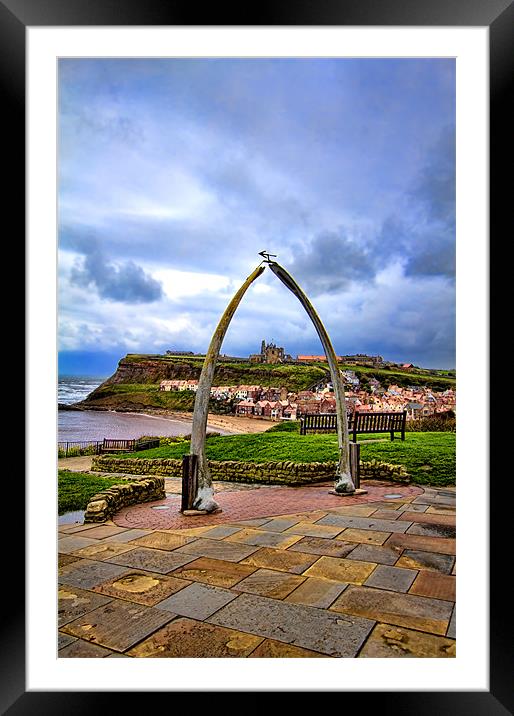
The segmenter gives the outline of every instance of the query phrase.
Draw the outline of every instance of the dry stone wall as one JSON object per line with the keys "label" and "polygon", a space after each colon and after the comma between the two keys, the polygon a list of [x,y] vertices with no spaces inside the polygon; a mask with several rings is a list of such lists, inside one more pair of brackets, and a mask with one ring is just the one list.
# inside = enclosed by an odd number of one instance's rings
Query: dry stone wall
{"label": "dry stone wall", "polygon": [[121,509],[126,506],[134,504],[164,499],[166,496],[163,477],[151,477],[112,486],[94,495],[90,500],[85,511],[84,522],[104,522]]}
{"label": "dry stone wall", "polygon": [[[208,462],[213,480],[234,482],[297,485],[333,480],[337,465],[336,461],[324,462],[298,463],[288,461],[256,463],[240,461],[209,461]],[[109,456],[98,456],[93,459],[92,467],[93,471],[143,475],[158,475],[168,477],[182,477],[182,460],[167,458],[142,459],[130,458],[121,459]],[[405,483],[410,482],[410,476],[401,465],[392,465],[388,463],[373,460],[365,462],[361,461],[360,468],[361,479],[377,479]]]}

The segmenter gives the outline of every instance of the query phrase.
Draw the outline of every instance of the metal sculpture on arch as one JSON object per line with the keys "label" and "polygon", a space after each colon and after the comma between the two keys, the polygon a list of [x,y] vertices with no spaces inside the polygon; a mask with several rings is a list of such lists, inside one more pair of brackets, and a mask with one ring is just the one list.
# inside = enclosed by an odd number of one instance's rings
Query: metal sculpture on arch
{"label": "metal sculpture on arch", "polygon": [[296,296],[307,312],[320,338],[329,366],[336,402],[338,447],[339,458],[336,470],[334,489],[337,494],[352,495],[356,490],[352,479],[350,467],[349,442],[344,387],[335,352],[326,329],[306,294],[287,271],[273,259],[275,255],[262,251],[263,260],[247,278],[229,303],[214,332],[206,356],[200,377],[194,407],[191,440],[190,455],[196,455],[197,489],[193,504],[195,510],[215,511],[220,508],[214,499],[214,491],[205,451],[205,443],[210,393],[216,364],[223,340],[231,320],[249,286],[265,271],[265,263],[287,288]]}

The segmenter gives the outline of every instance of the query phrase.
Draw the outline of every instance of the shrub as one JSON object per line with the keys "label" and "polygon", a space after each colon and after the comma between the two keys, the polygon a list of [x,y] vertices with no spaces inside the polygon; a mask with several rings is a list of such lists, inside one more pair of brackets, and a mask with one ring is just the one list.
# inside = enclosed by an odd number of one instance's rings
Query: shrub
{"label": "shrub", "polygon": [[406,422],[406,431],[413,432],[456,432],[456,419],[453,411],[447,411],[447,412],[435,415],[413,420]]}

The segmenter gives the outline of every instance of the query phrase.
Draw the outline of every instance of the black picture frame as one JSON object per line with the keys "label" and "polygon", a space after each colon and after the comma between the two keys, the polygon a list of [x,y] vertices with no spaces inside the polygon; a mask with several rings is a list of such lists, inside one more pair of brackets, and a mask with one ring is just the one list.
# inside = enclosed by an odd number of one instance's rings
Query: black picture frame
{"label": "black picture frame", "polygon": [[[490,258],[496,272],[494,286],[509,285],[508,266],[494,260],[511,219],[512,183],[509,174],[513,167],[512,134],[513,119],[508,86],[514,75],[514,0],[326,0],[302,0],[221,7],[218,3],[198,9],[193,3],[153,0],[25,0],[0,0],[0,88],[4,112],[4,176],[8,177],[4,191],[5,204],[14,220],[10,243],[22,251],[25,209],[25,46],[26,27],[51,26],[263,25],[430,26],[480,26],[489,28],[490,40]],[[504,475],[498,454],[491,448],[490,543],[491,575],[490,607],[490,691],[412,692],[407,682],[403,692],[345,692],[342,706],[364,705],[397,714],[457,714],[494,716],[514,712],[512,681],[512,637],[509,589],[499,581],[502,546],[506,544],[504,504],[499,493],[508,487],[499,483]],[[77,714],[106,711],[120,695],[115,692],[27,692],[25,685],[25,608],[23,591],[18,587],[15,603],[10,604],[1,625],[0,710],[13,716],[26,713]],[[17,535],[16,549],[4,550],[7,571],[19,578],[19,556],[23,548],[20,542],[19,515],[16,515]],[[502,315],[502,300],[498,289],[490,293],[489,317]],[[500,375],[490,378],[490,397],[501,394]],[[143,695],[131,692],[131,707],[138,709]],[[494,356],[494,333],[490,333],[490,356]],[[501,564],[505,576],[509,562]],[[17,500],[23,499],[18,485]],[[490,398],[491,411],[495,401]]]}

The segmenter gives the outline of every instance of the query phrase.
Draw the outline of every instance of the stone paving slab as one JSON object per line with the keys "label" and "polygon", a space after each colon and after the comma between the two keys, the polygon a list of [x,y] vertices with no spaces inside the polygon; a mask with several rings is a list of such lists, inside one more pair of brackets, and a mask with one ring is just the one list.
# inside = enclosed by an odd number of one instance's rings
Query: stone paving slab
{"label": "stone paving slab", "polygon": [[449,514],[455,514],[456,510],[455,506],[441,505],[440,504],[436,506],[431,505],[427,507],[426,512],[430,514],[436,514],[440,515]]}
{"label": "stone paving slab", "polygon": [[424,633],[397,626],[392,626],[385,624],[377,624],[359,654],[359,658],[451,658],[456,656],[455,641],[451,639]]}
{"label": "stone paving slab", "polygon": [[251,594],[243,594],[207,620],[211,623],[243,631],[337,657],[354,657],[374,625],[374,621],[352,616],[343,616],[324,610],[306,606],[293,604]]}
{"label": "stone paving slab", "polygon": [[202,530],[202,535],[210,539],[223,539],[236,533],[244,531],[242,527],[238,526],[221,525],[211,528],[198,528]]}
{"label": "stone paving slab", "polygon": [[402,514],[402,519],[409,520],[416,523],[427,524],[444,525],[455,526],[456,522],[456,515],[426,513],[406,512]]}
{"label": "stone paving slab", "polygon": [[58,554],[58,568],[60,568],[77,561],[81,558],[72,555],[66,554],[62,553],[64,554]]}
{"label": "stone paving slab", "polygon": [[85,590],[64,586],[60,586],[58,592],[58,626],[60,627],[65,624],[76,619],[84,614],[97,608],[111,601],[111,599]]}
{"label": "stone paving slab", "polygon": [[61,569],[61,573],[58,578],[59,584],[86,589],[91,589],[97,585],[109,579],[117,577],[127,572],[127,568],[116,565],[103,562],[95,562],[87,560],[79,560],[81,561],[66,566]]}
{"label": "stone paving slab", "polygon": [[302,539],[288,548],[287,552],[300,552],[309,554],[329,556],[340,557],[344,557],[352,551],[357,546],[352,542],[346,542],[342,540],[335,540],[331,539],[307,536]]}
{"label": "stone paving slab", "polygon": [[379,520],[395,520],[399,518],[404,519],[400,512],[399,514],[397,511],[385,509],[377,509],[372,515],[373,519]]}
{"label": "stone paving slab", "polygon": [[349,559],[355,559],[360,561],[371,562],[386,565],[393,565],[398,559],[398,551],[385,547],[372,544],[360,544],[358,545],[353,545],[353,550],[347,555]]}
{"label": "stone paving slab", "polygon": [[81,639],[77,639],[71,644],[58,651],[58,658],[104,658],[112,654],[112,651],[101,646],[85,641]]}
{"label": "stone paving slab", "polygon": [[263,548],[241,561],[241,564],[251,565],[257,567],[273,569],[282,572],[286,572],[294,574],[300,574],[315,562],[319,557],[319,555],[315,555],[268,548]]}
{"label": "stone paving slab", "polygon": [[262,547],[275,547],[279,549],[285,549],[301,539],[301,536],[295,535],[287,535],[275,532],[270,532],[247,528],[226,538],[226,542],[233,542],[247,544]]}
{"label": "stone paving slab", "polygon": [[456,583],[456,578],[453,576],[436,572],[421,571],[409,591],[409,593],[451,601],[455,601]]}
{"label": "stone paving slab", "polygon": [[149,658],[208,658],[247,657],[263,641],[262,637],[252,635],[228,628],[186,618],[178,618],[153,634],[128,652],[130,656]]}
{"label": "stone paving slab", "polygon": [[94,587],[93,590],[104,595],[126,600],[147,606],[154,606],[159,602],[187,586],[190,582],[186,580],[138,570],[125,570],[125,573]]}
{"label": "stone paving slab", "polygon": [[455,507],[455,498],[449,497],[439,497],[435,494],[432,498],[429,494],[424,494],[416,497],[413,501],[414,504],[420,504],[428,506],[440,506]]}
{"label": "stone paving slab", "polygon": [[246,592],[276,599],[283,599],[304,581],[303,577],[284,572],[275,571],[262,568],[257,570],[232,588],[236,591]]}
{"label": "stone paving slab", "polygon": [[114,535],[109,536],[108,538],[103,538],[110,542],[121,543],[128,543],[146,535],[151,534],[151,530],[143,529],[127,529],[123,528],[123,532],[118,533]]}
{"label": "stone paving slab", "polygon": [[411,534],[406,533],[404,534],[394,534],[389,537],[385,544],[386,547],[396,548],[400,550],[407,549],[454,555],[456,551],[456,543],[455,539]]}
{"label": "stone paving slab", "polygon": [[377,508],[373,502],[370,506],[366,505],[344,506],[330,510],[330,514],[340,515],[347,516],[364,517],[368,517],[374,513]]}
{"label": "stone paving slab", "polygon": [[269,639],[265,639],[249,656],[249,658],[331,658],[326,655],[316,652]]}
{"label": "stone paving slab", "polygon": [[322,556],[318,560],[315,564],[304,572],[304,576],[317,577],[345,583],[362,584],[370,575],[377,566],[372,563],[346,559]]}
{"label": "stone paving slab", "polygon": [[[207,532],[213,529],[212,525],[207,525],[202,527],[196,527],[180,529],[166,529],[160,530],[161,532],[181,536],[195,537],[196,538],[202,536]],[[219,527],[223,528],[224,524]],[[243,528],[237,527],[239,529]]]}
{"label": "stone paving slab", "polygon": [[120,527],[113,525],[104,524],[102,525],[98,525],[93,527],[86,532],[88,533],[84,535],[88,537],[88,538],[101,539],[114,536],[118,534],[126,532],[126,528]]}
{"label": "stone paving slab", "polygon": [[175,614],[152,607],[148,607],[120,600],[115,600],[97,609],[64,626],[62,630],[66,633],[106,647],[115,651],[124,651],[154,632],[172,619]]}
{"label": "stone paving slab", "polygon": [[403,514],[405,512],[410,512],[423,513],[431,509],[427,505],[417,504],[413,503],[408,503],[400,505],[398,509],[399,514]]}
{"label": "stone paving slab", "polygon": [[408,569],[385,565],[378,565],[369,578],[365,581],[365,585],[398,592],[407,592],[411,586],[418,574],[417,570]]}
{"label": "stone paving slab", "polygon": [[328,608],[343,591],[348,585],[347,583],[335,582],[325,579],[309,577],[292,592],[288,595],[284,601],[292,603],[321,608]]}
{"label": "stone paving slab", "polygon": [[287,534],[301,535],[305,536],[327,538],[333,538],[345,529],[339,526],[316,524],[308,522],[300,522],[286,530]]}
{"label": "stone paving slab", "polygon": [[134,540],[132,542],[135,546],[146,547],[170,551],[184,546],[195,541],[195,538],[190,536],[174,534],[160,531],[155,531]]}
{"label": "stone paving slab", "polygon": [[105,542],[95,543],[96,544],[81,548],[73,552],[73,555],[78,557],[87,558],[100,561],[104,561],[122,554],[131,550],[135,547],[130,544]]}
{"label": "stone paving slab", "polygon": [[72,524],[64,524],[58,525],[58,533],[63,536],[78,533],[84,533],[83,537],[87,531],[93,529],[99,525],[93,524],[74,523]]}
{"label": "stone paving slab", "polygon": [[451,555],[411,550],[405,550],[397,562],[396,566],[410,568],[420,570],[436,571],[445,574],[450,574],[456,559]]}
{"label": "stone paving slab", "polygon": [[[389,519],[395,519],[397,515],[395,515],[401,507],[407,506],[399,501],[390,501],[384,500],[371,504],[375,511],[386,511],[390,515]],[[376,513],[372,513],[374,517]],[[365,516],[371,516],[369,515],[362,515]],[[407,504],[410,505],[410,503]]]}
{"label": "stone paving slab", "polygon": [[381,545],[390,537],[391,532],[376,531],[368,529],[346,528],[335,538],[348,542],[361,543]]}
{"label": "stone paving slab", "polygon": [[451,602],[367,587],[355,587],[350,585],[332,605],[329,610],[370,618],[377,621],[399,626],[403,626],[440,635],[445,635],[451,615],[453,607]]}
{"label": "stone paving slab", "polygon": [[107,562],[152,572],[156,572],[160,574],[167,574],[175,569],[184,565],[194,560],[196,556],[190,555],[181,555],[174,552],[167,552],[162,550],[146,548],[141,547],[133,549],[126,553],[110,558]]}
{"label": "stone paving slab", "polygon": [[258,527],[267,523],[271,520],[268,516],[264,518],[260,518],[244,520],[238,521],[237,525],[240,525],[252,527]]}
{"label": "stone paving slab", "polygon": [[264,523],[266,532],[282,532],[287,529],[302,521],[302,517],[296,517],[277,517],[270,520]]}
{"label": "stone paving slab", "polygon": [[412,522],[403,520],[379,519],[375,519],[373,516],[369,518],[338,515],[334,515],[330,514],[318,521],[315,525],[331,525],[338,526],[342,528],[355,528],[363,530],[369,530],[387,532],[405,532],[411,526]]}
{"label": "stone paving slab", "polygon": [[456,528],[450,525],[436,524],[427,524],[415,523],[409,528],[408,533],[409,534],[437,537],[446,538],[455,538],[456,532]]}
{"label": "stone paving slab", "polygon": [[58,631],[58,636],[57,649],[59,650],[72,643],[76,641],[78,637],[73,637],[67,634],[62,633]]}
{"label": "stone paving slab", "polygon": [[61,553],[70,554],[81,548],[97,544],[97,540],[75,535],[68,535],[70,536],[59,537],[58,544],[58,551]]}
{"label": "stone paving slab", "polygon": [[232,562],[208,558],[199,558],[173,571],[171,575],[185,579],[221,587],[232,587],[246,577],[255,571],[257,567]]}
{"label": "stone paving slab", "polygon": [[229,590],[199,583],[193,583],[159,603],[159,609],[168,610],[182,616],[198,620],[204,620],[237,597],[237,593],[232,592]]}
{"label": "stone paving slab", "polygon": [[252,554],[258,550],[258,546],[239,544],[225,540],[221,541],[210,540],[208,539],[200,538],[177,549],[177,553],[184,554],[190,554],[202,557],[209,557],[225,561],[229,561],[238,562]]}

